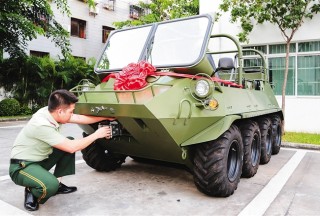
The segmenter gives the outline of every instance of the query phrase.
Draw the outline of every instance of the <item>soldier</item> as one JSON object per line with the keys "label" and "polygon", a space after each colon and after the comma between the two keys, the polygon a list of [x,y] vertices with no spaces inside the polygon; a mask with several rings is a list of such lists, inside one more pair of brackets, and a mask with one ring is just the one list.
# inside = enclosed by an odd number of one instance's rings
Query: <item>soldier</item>
{"label": "soldier", "polygon": [[[75,174],[75,152],[83,149],[90,145],[97,139],[105,137],[110,139],[112,130],[108,127],[102,127],[90,135],[84,138],[75,140],[64,136],[59,132],[61,124],[69,123],[84,124],[89,124],[104,120],[113,120],[112,118],[89,116],[73,114],[75,104],[78,100],[74,94],[66,90],[56,90],[50,96],[48,102],[48,106],[41,109],[35,113],[25,127],[21,130],[14,143],[11,153],[10,170],[9,168],[10,176],[14,183],[25,187],[25,197],[24,206],[26,210],[33,211],[38,210],[39,204],[43,204],[52,196],[59,194],[63,194],[72,193],[78,189],[75,187],[69,187],[61,183],[61,177],[68,175]],[[54,165],[55,167],[53,174],[49,171]]]}

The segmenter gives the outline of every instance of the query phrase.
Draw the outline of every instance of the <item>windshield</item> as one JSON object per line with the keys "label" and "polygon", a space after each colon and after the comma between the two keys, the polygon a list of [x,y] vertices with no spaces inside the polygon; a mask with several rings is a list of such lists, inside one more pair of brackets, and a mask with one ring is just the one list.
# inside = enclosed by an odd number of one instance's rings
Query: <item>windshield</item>
{"label": "windshield", "polygon": [[130,63],[134,63],[138,62],[140,55],[148,36],[151,29],[151,25],[146,27],[138,28],[134,29],[119,31],[111,35],[107,43],[106,48],[101,58],[97,67],[97,70],[109,70],[107,69],[117,70],[121,69],[126,66]]}
{"label": "windshield", "polygon": [[119,71],[131,63],[138,63],[139,61],[146,60],[157,68],[162,69],[186,68],[191,67],[199,63],[204,58],[211,31],[212,18],[208,16],[200,15],[202,16],[191,17],[183,19],[172,20],[139,27],[116,31],[111,34],[99,61],[95,69],[98,72],[102,72],[109,71],[114,72]]}
{"label": "windshield", "polygon": [[151,55],[149,57],[149,61],[155,66],[167,66],[165,67],[174,66],[180,66],[191,65],[195,63],[201,56],[204,43],[207,31],[208,21],[207,17],[202,17],[197,19],[191,19],[169,23],[161,24],[157,27],[154,38]]}

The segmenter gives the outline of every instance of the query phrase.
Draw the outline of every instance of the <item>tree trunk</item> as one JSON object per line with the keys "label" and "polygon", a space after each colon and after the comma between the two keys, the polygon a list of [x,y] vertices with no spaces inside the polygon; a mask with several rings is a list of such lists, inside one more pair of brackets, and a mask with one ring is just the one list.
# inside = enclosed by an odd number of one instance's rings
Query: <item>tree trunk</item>
{"label": "tree trunk", "polygon": [[289,63],[289,59],[290,45],[290,41],[287,41],[286,46],[286,51],[285,64],[285,68],[283,84],[282,91],[282,105],[283,117],[284,119],[282,125],[282,132],[284,135],[285,131],[284,129],[285,127],[285,103],[286,89],[288,73]]}

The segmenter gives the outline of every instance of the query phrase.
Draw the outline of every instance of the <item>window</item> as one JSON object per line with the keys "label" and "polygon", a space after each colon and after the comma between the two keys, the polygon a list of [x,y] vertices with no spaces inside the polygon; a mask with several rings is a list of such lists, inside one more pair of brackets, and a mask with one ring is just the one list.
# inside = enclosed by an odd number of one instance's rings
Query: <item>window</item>
{"label": "window", "polygon": [[309,55],[311,56],[298,56],[298,75],[297,80],[298,90],[297,94],[299,95],[310,96],[320,95],[320,55],[314,56]]}
{"label": "window", "polygon": [[133,19],[139,19],[140,16],[144,15],[144,9],[140,7],[137,5],[130,5],[129,8],[129,17]]}
{"label": "window", "polygon": [[298,51],[301,52],[305,52],[320,51],[320,41],[315,41],[313,42],[309,42],[299,43],[298,46]]}
{"label": "window", "polygon": [[[308,42],[291,43],[290,46],[289,69],[286,90],[286,95],[303,96],[320,96],[320,41],[310,41]],[[268,62],[270,82],[274,85],[274,91],[276,95],[282,95],[282,89],[284,77],[285,65],[285,60],[286,44],[273,44],[271,45],[249,46],[242,48],[245,49],[252,48],[257,49],[266,54],[266,59]],[[254,53],[249,51],[244,52],[244,66],[247,67],[259,65],[262,63],[256,57]]]}
{"label": "window", "polygon": [[[286,53],[286,44],[279,44],[277,45],[270,45],[269,48],[269,54],[273,54]],[[295,43],[294,44],[290,44],[290,48],[289,52],[292,53],[296,52],[296,48]]]}
{"label": "window", "polygon": [[253,67],[262,66],[262,60],[259,58],[251,58],[249,59],[244,59],[244,67]]}
{"label": "window", "polygon": [[[279,57],[277,58],[270,58],[268,59],[269,65],[269,75],[270,81],[274,86],[274,93],[277,95],[281,95],[282,93],[283,82],[284,78],[285,64],[285,57]],[[286,91],[286,95],[295,95],[295,57],[290,57],[289,60],[289,69],[288,73]]]}
{"label": "window", "polygon": [[105,43],[106,42],[111,31],[115,29],[114,28],[106,26],[102,26],[102,43]]}
{"label": "window", "polygon": [[43,28],[46,32],[48,29],[49,23],[50,19],[51,19],[49,15],[41,14],[43,13],[38,12],[35,18],[34,23],[37,26]]}
{"label": "window", "polygon": [[[266,45],[264,46],[247,46],[242,48],[245,49],[254,49],[259,51],[263,53],[264,54],[268,53],[267,52],[267,47]],[[244,55],[247,56],[252,55],[256,55],[256,53],[254,52],[248,51],[244,51]]]}
{"label": "window", "polygon": [[86,21],[74,18],[71,18],[71,36],[82,38],[86,38],[85,32],[86,30]]}
{"label": "window", "polygon": [[72,56],[76,59],[78,59],[86,61],[86,58],[85,57],[77,56]]}
{"label": "window", "polygon": [[38,51],[30,50],[30,56],[43,57],[49,57],[49,53],[47,52],[42,52]]}
{"label": "window", "polygon": [[267,46],[265,45],[261,46],[249,46],[243,47],[243,55],[245,56],[244,61],[244,67],[252,67],[261,66],[263,65],[262,61],[260,57],[256,52],[252,51],[245,51],[245,49],[254,49],[261,52],[261,53],[266,54],[267,52]]}

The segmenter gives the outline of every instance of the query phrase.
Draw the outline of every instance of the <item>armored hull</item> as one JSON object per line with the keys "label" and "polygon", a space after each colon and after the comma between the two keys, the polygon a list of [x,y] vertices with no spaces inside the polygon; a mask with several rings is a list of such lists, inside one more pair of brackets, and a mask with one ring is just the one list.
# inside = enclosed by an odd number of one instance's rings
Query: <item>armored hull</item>
{"label": "armored hull", "polygon": [[[261,66],[245,67],[244,51],[235,38],[228,35],[211,35],[213,21],[210,16],[202,15],[189,18],[157,23],[140,27],[116,31],[112,33],[98,62],[95,69],[102,82],[96,86],[86,80],[70,91],[78,93],[79,100],[76,106],[75,113],[90,115],[115,117],[115,121],[102,123],[111,125],[114,131],[113,138],[109,140],[103,139],[83,150],[83,157],[89,166],[100,171],[109,171],[120,167],[127,156],[137,159],[149,159],[184,164],[193,172],[195,183],[199,190],[211,196],[230,196],[237,187],[240,177],[252,177],[257,171],[259,164],[268,163],[272,154],[276,154],[280,151],[282,113],[275,98],[269,79],[266,64],[261,53],[254,50],[247,50],[255,53],[261,60]],[[235,44],[235,49],[230,51],[218,51],[210,49],[209,42],[216,38],[227,38]],[[98,124],[80,125],[84,132],[84,136],[92,133],[98,128]],[[129,35],[137,40],[133,48],[124,47],[122,41]],[[232,58],[222,56],[226,54],[235,56]]]}

